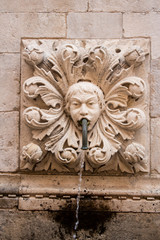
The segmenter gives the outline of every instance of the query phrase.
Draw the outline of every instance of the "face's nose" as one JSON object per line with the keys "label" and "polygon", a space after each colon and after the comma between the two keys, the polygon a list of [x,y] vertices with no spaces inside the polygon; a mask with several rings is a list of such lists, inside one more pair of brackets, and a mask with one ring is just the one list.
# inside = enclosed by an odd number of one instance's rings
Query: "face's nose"
{"label": "face's nose", "polygon": [[88,109],[85,103],[82,103],[80,109],[80,115],[83,116],[87,115],[88,113]]}

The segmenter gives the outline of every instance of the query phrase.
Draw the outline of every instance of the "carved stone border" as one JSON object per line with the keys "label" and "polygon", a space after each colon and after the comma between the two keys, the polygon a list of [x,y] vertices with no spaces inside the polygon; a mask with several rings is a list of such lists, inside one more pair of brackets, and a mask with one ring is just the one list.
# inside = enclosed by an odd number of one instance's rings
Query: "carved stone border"
{"label": "carved stone border", "polygon": [[[91,177],[84,176],[82,184],[80,208],[83,211],[92,211],[96,210],[101,211],[130,212],[160,212],[160,191],[159,180],[158,178],[140,177],[137,178],[133,177],[121,177],[117,180],[116,177],[102,177],[97,183],[97,177]],[[78,176],[60,176],[30,175],[21,175],[17,174],[9,175],[5,174],[0,176],[0,208],[3,209],[16,207],[21,210],[50,210],[55,211],[59,210],[68,211],[76,209],[76,203]]]}

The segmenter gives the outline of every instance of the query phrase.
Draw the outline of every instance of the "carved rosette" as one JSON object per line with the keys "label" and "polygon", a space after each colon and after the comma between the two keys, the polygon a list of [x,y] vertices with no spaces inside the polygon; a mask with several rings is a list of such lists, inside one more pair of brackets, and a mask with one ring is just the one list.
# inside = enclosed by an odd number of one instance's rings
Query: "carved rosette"
{"label": "carved rosette", "polygon": [[[28,126],[32,129],[32,136],[36,144],[30,143],[22,148],[21,164],[21,168],[40,171],[45,170],[56,170],[60,172],[75,172],[79,171],[82,142],[82,132],[79,123],[85,117],[88,121],[88,150],[85,151],[85,159],[84,170],[98,173],[104,171],[118,171],[130,173],[143,172],[147,172],[147,164],[145,158],[145,148],[140,143],[132,142],[135,132],[145,124],[145,108],[146,88],[145,79],[142,79],[137,73],[141,67],[144,71],[144,64],[146,56],[148,53],[146,49],[132,43],[122,48],[116,44],[100,45],[91,47],[68,43],[63,44],[57,41],[53,44],[52,50],[46,50],[43,41],[34,41],[28,42],[24,39],[24,58],[28,64],[32,65],[34,71],[33,76],[25,80],[23,87],[24,96],[30,101],[30,106],[25,109],[23,113],[24,120]],[[36,103],[32,104],[35,99],[42,99]]]}

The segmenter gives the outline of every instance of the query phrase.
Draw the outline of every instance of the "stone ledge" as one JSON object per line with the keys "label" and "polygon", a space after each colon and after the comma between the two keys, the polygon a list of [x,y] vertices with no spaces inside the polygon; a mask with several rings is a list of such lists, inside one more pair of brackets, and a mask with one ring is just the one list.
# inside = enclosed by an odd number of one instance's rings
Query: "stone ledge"
{"label": "stone ledge", "polygon": [[11,195],[15,194],[13,195],[18,195],[19,193],[20,179],[20,175],[16,174],[17,175],[1,174],[0,177],[0,196],[3,197],[5,195],[11,194]]}
{"label": "stone ledge", "polygon": [[[149,176],[133,177],[124,177],[102,176],[83,176],[82,186],[81,191],[82,195],[90,195],[103,196],[108,195],[131,196],[149,196],[158,197],[160,194],[159,178],[150,178]],[[72,196],[77,194],[77,190],[79,181],[79,176],[63,175],[65,176],[59,175],[46,175],[48,176],[42,175],[22,175],[21,180],[19,194],[27,194],[34,195],[38,194],[46,196],[51,195],[67,195]]]}
{"label": "stone ledge", "polygon": [[[118,179],[115,177],[99,177],[99,183],[96,176],[91,177],[83,176],[81,195],[81,209],[86,210],[110,211],[123,212],[160,212],[160,199],[159,178],[151,178],[147,177],[143,178],[127,177],[119,177]],[[76,206],[76,199],[78,191],[78,176],[67,176],[23,175],[15,174],[17,175],[6,175],[0,175],[0,208],[4,209],[17,207],[21,210],[74,210]],[[68,181],[70,181],[70,185],[68,185]]]}
{"label": "stone ledge", "polygon": [[[63,175],[38,175],[12,174],[8,175],[4,174],[0,176],[0,196],[7,196],[9,193],[10,197],[17,196],[22,196],[25,198],[29,198],[30,196],[34,196],[37,198],[41,198],[46,197],[55,198],[58,196],[76,196],[78,191],[79,176]],[[135,198],[135,200],[143,198],[150,200],[149,198],[160,198],[160,194],[159,177],[140,176],[142,177],[129,177],[97,176],[83,176],[81,191],[82,196],[95,196],[108,198],[108,196],[112,196],[121,197],[118,199],[122,199],[123,197],[130,198]]]}

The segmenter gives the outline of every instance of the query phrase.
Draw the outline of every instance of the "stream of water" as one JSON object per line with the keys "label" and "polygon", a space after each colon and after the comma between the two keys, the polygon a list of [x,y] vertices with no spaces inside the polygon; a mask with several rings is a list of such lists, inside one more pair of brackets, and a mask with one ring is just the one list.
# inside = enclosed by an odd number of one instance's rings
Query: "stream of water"
{"label": "stream of water", "polygon": [[81,152],[80,165],[79,179],[78,190],[77,199],[76,203],[77,201],[76,214],[76,220],[74,228],[75,233],[73,235],[73,239],[77,240],[77,236],[76,232],[78,228],[79,222],[79,208],[80,204],[81,190],[82,178],[82,174],[84,166],[85,155],[85,151],[84,150]]}

